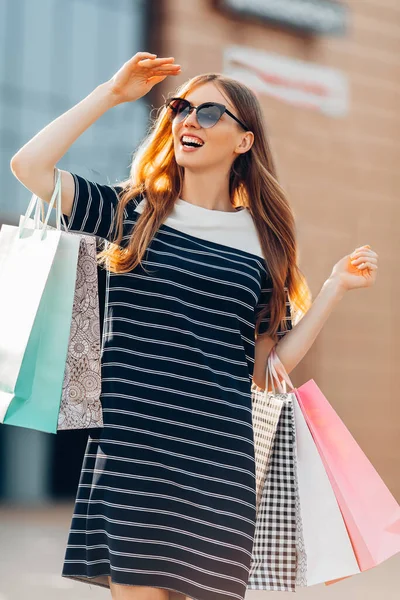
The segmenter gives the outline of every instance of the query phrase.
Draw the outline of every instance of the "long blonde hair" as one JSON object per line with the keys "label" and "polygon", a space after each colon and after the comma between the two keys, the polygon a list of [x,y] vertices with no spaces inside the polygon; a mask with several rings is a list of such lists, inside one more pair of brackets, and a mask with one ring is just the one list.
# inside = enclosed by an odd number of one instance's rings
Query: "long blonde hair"
{"label": "long blonde hair", "polygon": [[[177,89],[171,96],[184,97],[196,87],[211,82],[229,98],[239,117],[254,134],[254,142],[250,150],[238,156],[232,164],[229,182],[229,190],[232,206],[247,206],[254,221],[269,274],[271,278],[272,295],[269,305],[260,312],[256,321],[256,335],[261,318],[269,315],[270,321],[267,333],[276,341],[276,333],[280,324],[285,331],[286,297],[285,286],[288,290],[293,324],[297,322],[311,306],[311,293],[305,278],[299,268],[294,215],[285,193],[278,181],[275,165],[266,134],[261,107],[257,98],[250,88],[236,80],[218,73],[205,73],[192,78]],[[176,199],[181,195],[184,173],[184,168],[178,165],[175,159],[171,122],[168,117],[166,109],[162,106],[147,135],[134,153],[129,178],[119,184],[123,189],[115,216],[116,235],[111,244],[98,254],[98,262],[113,273],[128,273],[141,263],[150,241],[172,210]],[[144,194],[147,201],[142,212],[138,217],[127,245],[123,249],[119,245],[123,236],[123,219],[125,206],[139,194]]]}

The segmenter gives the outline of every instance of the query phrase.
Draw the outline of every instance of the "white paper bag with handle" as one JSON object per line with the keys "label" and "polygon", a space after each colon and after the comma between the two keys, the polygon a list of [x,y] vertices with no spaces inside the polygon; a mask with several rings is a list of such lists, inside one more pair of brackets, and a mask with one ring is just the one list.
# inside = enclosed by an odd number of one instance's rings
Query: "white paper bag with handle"
{"label": "white paper bag with handle", "polygon": [[[20,369],[39,306],[61,237],[61,230],[29,229],[26,224],[37,203],[37,197],[33,195],[25,215],[18,226],[3,225],[0,231],[0,422],[2,422],[13,398]],[[59,171],[46,218],[46,226],[52,209],[56,201],[61,202],[59,197],[60,187],[60,174]]]}

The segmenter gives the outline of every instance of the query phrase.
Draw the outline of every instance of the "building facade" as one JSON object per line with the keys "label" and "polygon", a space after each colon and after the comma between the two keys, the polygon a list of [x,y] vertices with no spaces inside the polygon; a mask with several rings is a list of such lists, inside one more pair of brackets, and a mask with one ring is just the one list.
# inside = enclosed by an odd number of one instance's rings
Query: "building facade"
{"label": "building facade", "polygon": [[[336,262],[359,246],[369,243],[379,256],[380,267],[376,285],[371,289],[350,291],[332,313],[309,352],[292,374],[296,386],[313,377],[393,493],[400,499],[399,458],[398,448],[400,411],[396,388],[400,349],[396,298],[400,291],[398,259],[399,244],[400,124],[399,102],[400,84],[400,5],[398,0],[369,0],[337,3],[314,0],[245,0],[191,0],[164,0],[155,4],[157,30],[153,31],[152,51],[175,58],[182,67],[182,75],[156,87],[160,103],[179,84],[196,74],[212,71],[237,74],[254,88],[261,102],[281,181],[291,200],[296,216],[301,267],[315,298]],[[320,31],[310,32],[305,24],[317,22]],[[226,58],[236,58],[236,65]]]}
{"label": "building facade", "polygon": [[[10,169],[10,159],[17,150],[46,125],[81,100],[102,82],[107,80],[134,54],[147,45],[148,17],[148,5],[145,0],[44,0],[33,2],[29,0],[0,0],[0,179],[2,183],[2,193],[0,199],[0,223],[15,224],[26,210],[30,197],[29,191],[15,179]],[[61,432],[56,436],[21,428],[0,425],[0,498],[8,502],[38,503],[59,496],[71,496],[75,491],[88,432]],[[145,135],[150,108],[145,98],[133,103],[120,105],[105,114],[78,139],[59,163],[60,167],[101,183],[115,182],[128,176],[132,152],[140,139]],[[101,291],[103,288],[103,273],[99,272]]]}

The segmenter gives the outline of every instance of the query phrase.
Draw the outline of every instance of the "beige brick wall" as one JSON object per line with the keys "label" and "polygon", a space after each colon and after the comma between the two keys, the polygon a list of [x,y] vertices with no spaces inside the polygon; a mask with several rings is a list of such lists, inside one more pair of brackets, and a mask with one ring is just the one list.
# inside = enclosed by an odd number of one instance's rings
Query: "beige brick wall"
{"label": "beige brick wall", "polygon": [[156,88],[155,103],[185,79],[202,72],[222,70],[222,57],[225,44],[241,44],[340,69],[347,75],[350,85],[350,109],[346,118],[334,119],[319,113],[289,105],[267,96],[261,98],[282,182],[293,204],[297,219],[302,268],[315,298],[335,262],[358,246],[369,243],[380,255],[380,269],[376,285],[373,289],[351,291],[334,311],[311,349],[292,375],[295,385],[313,377],[349,428],[393,493],[400,499],[399,455],[400,421],[400,391],[396,379],[400,357],[397,305],[400,294],[399,246],[400,72],[400,0],[366,0],[350,3],[352,15],[349,35],[345,38],[319,37],[312,41],[262,24],[232,19],[217,11],[210,0],[165,0],[155,3],[160,26],[155,28],[151,50],[166,56],[172,55],[183,68],[182,75]]}

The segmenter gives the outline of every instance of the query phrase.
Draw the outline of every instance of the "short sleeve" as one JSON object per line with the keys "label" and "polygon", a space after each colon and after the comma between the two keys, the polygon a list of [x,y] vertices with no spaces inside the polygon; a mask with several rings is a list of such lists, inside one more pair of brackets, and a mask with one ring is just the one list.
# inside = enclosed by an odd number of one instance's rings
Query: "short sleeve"
{"label": "short sleeve", "polygon": [[70,217],[65,216],[67,226],[70,231],[81,232],[94,235],[110,241],[113,234],[113,221],[120,194],[122,190],[121,186],[116,186],[100,184],[89,181],[78,175],[71,173],[75,183],[75,189],[72,209]]}
{"label": "short sleeve", "polygon": [[[268,277],[264,277],[259,299],[255,312],[256,318],[264,307],[268,306],[272,296],[272,282]],[[278,338],[283,337],[287,332],[287,331],[292,329],[292,323],[290,303],[288,293],[288,288],[284,287],[286,302],[286,311],[284,319],[280,324],[277,333]],[[259,326],[258,334],[260,335],[267,332],[269,327],[270,319],[268,315],[262,319]]]}

